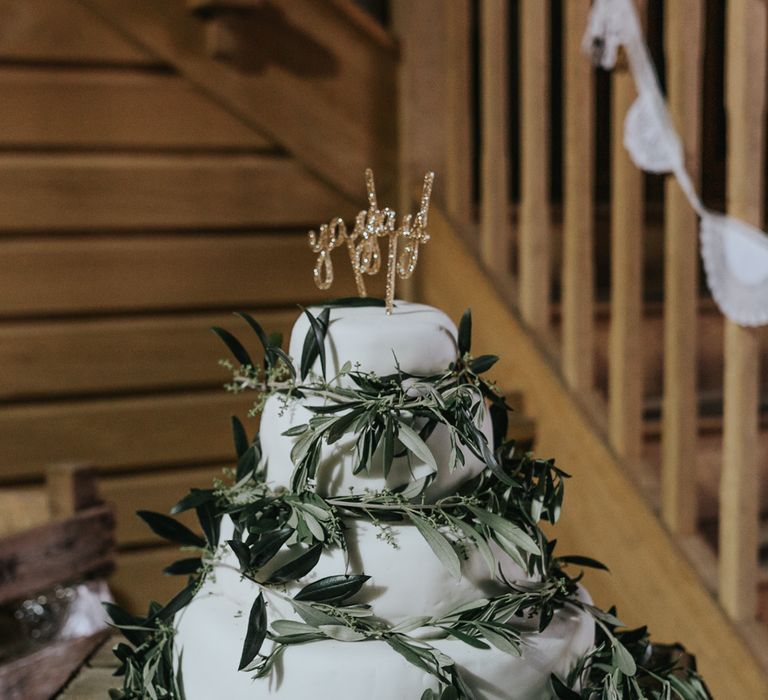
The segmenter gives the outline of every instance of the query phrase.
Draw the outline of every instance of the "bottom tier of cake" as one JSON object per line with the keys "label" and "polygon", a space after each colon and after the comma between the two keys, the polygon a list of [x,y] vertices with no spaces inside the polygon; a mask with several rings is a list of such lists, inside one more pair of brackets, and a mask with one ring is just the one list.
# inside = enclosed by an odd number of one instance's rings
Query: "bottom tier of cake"
{"label": "bottom tier of cake", "polygon": [[[214,584],[204,588],[190,605],[179,614],[176,651],[180,655],[186,700],[209,700],[214,697],[235,700],[270,697],[292,700],[331,698],[338,700],[418,700],[426,688],[436,688],[435,678],[412,665],[382,641],[355,642],[323,641],[289,647],[268,678],[254,679],[250,673],[236,671],[246,631],[248,614],[240,602],[227,595]],[[496,650],[475,649],[460,641],[445,639],[432,642],[434,646],[455,660],[479,700],[548,700],[552,697],[549,683],[550,673],[565,676],[575,662],[593,643],[594,623],[589,616],[574,609],[563,609],[543,633],[525,633],[523,653],[519,658]]]}

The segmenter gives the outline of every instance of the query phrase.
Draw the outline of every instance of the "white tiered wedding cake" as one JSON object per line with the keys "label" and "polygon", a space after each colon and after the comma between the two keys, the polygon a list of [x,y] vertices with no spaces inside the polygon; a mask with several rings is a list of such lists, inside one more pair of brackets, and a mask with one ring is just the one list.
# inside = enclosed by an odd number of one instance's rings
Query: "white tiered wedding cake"
{"label": "white tiered wedding cake", "polygon": [[[155,533],[195,553],[168,566],[166,573],[188,577],[185,587],[164,606],[153,602],[142,618],[107,603],[108,612],[127,640],[115,647],[124,687],[110,692],[113,700],[243,700],[268,696],[285,700],[593,700],[599,698],[638,700],[709,700],[709,693],[682,648],[651,645],[646,629],[626,630],[613,613],[595,608],[579,582],[583,566],[605,568],[585,556],[561,556],[539,524],[558,522],[567,475],[550,460],[538,460],[506,441],[508,407],[493,383],[483,377],[499,358],[471,353],[471,314],[467,310],[457,328],[443,312],[428,306],[394,300],[395,279],[411,276],[422,244],[427,242],[427,215],[433,175],[426,175],[420,210],[396,227],[394,211],[378,209],[371,171],[366,172],[369,208],[360,212],[350,233],[339,218],[310,234],[310,247],[318,256],[313,276],[322,290],[333,283],[332,251],[345,245],[360,296],[305,310],[294,325],[288,352],[249,315],[240,314],[260,344],[258,363],[228,330],[213,328],[237,362],[223,361],[232,374],[229,391],[254,391],[254,413],[262,414],[259,435],[251,440],[239,419],[232,417],[237,466],[211,489],[193,489],[171,512],[196,511],[202,536],[166,514],[138,511]],[[386,256],[386,300],[367,299],[363,275],[375,274]],[[378,240],[388,241],[385,257]]]}
{"label": "white tiered wedding cake", "polygon": [[[282,657],[282,667],[270,676],[254,680],[236,667],[246,635],[248,612],[261,589],[258,584],[242,578],[235,554],[225,550],[195,598],[179,615],[176,648],[181,656],[187,700],[236,699],[271,697],[298,700],[329,698],[340,700],[415,698],[436,685],[433,676],[413,665],[380,640],[356,644],[333,640],[292,646]],[[421,616],[440,617],[461,606],[506,591],[507,583],[533,579],[496,545],[493,549],[501,570],[494,577],[476,549],[468,549],[459,580],[452,578],[414,524],[389,524],[392,541],[383,541],[379,528],[366,519],[347,519],[345,532],[346,552],[341,546],[324,552],[313,572],[302,580],[301,585],[340,573],[369,575],[372,585],[358,595],[357,600],[371,605],[374,614],[394,626],[407,619]],[[327,376],[336,376],[346,362],[359,363],[359,371],[384,376],[398,371],[424,377],[440,373],[458,358],[456,325],[442,312],[429,306],[397,301],[390,317],[380,307],[333,308],[326,337]],[[455,660],[478,698],[537,700],[551,697],[550,674],[565,678],[573,665],[594,643],[594,622],[588,614],[565,606],[541,634],[528,622],[519,657],[494,649],[476,649],[456,639],[440,639],[429,643]],[[428,474],[430,466],[417,458],[397,457],[386,479],[380,466],[354,476],[354,435],[349,435],[330,446],[324,446],[317,475],[317,492],[324,497],[396,488]],[[260,431],[267,482],[274,489],[287,488],[294,468],[290,455],[297,438],[283,435],[285,431],[312,418],[305,399],[291,400],[287,407],[278,396],[271,396],[264,407]],[[485,464],[466,449],[464,468],[448,471],[449,444],[444,426],[438,426],[426,442],[438,465],[438,473],[424,495],[427,503],[446,497],[485,468]],[[283,596],[264,591],[269,617],[302,620]],[[297,366],[310,325],[303,314],[293,328],[289,353]],[[290,556],[289,551],[259,572],[266,578]],[[232,522],[223,525],[222,542],[234,536]],[[489,442],[493,439],[487,413],[482,428]],[[301,586],[292,583],[283,589],[292,596]],[[435,636],[427,628],[421,636]],[[319,358],[313,370],[320,374]]]}

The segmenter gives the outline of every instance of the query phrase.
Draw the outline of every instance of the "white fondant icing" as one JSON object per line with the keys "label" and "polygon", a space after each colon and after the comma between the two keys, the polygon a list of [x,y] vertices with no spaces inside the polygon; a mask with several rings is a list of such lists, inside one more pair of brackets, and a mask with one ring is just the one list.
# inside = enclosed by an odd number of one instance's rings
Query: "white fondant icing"
{"label": "white fondant icing", "polygon": [[[397,369],[395,357],[402,371],[417,375],[428,375],[444,370],[457,358],[456,326],[444,312],[429,306],[396,299],[392,315],[387,316],[383,307],[331,308],[329,326],[325,344],[328,364],[326,374],[329,379],[336,375],[344,362],[360,363],[360,370],[382,376],[394,373]],[[303,344],[311,325],[305,315],[301,314],[294,325],[290,338],[289,354],[298,368],[300,362]],[[309,311],[316,317],[320,314],[322,307],[310,307]],[[319,358],[313,366],[314,372],[321,372]]]}
{"label": "white fondant icing", "polygon": [[[412,665],[383,642],[340,642],[328,640],[290,647],[268,678],[252,679],[252,674],[236,671],[247,627],[248,609],[217,591],[204,589],[178,617],[177,653],[181,652],[187,700],[208,700],[219,697],[235,700],[249,700],[256,697],[278,697],[284,700],[306,700],[310,698],[333,698],[337,700],[417,700],[426,688],[437,686],[431,676]],[[456,661],[478,700],[550,700],[549,675],[555,672],[563,678],[579,657],[592,646],[595,624],[588,615],[572,609],[562,609],[543,633],[525,633],[522,656],[516,657],[494,649],[478,650],[456,640],[435,640],[430,643]]]}
{"label": "white fondant icing", "polygon": [[[444,371],[457,357],[456,327],[446,314],[430,306],[398,300],[390,317],[381,307],[332,308],[326,342],[328,364],[326,374],[328,378],[334,377],[345,362],[359,363],[359,370],[383,376],[397,371],[395,356],[400,369],[405,373],[424,376]],[[383,475],[383,469],[374,467],[367,473],[354,474],[353,436],[346,436],[333,445],[323,445],[315,490],[322,496],[334,496],[354,490],[392,488],[427,475],[432,469],[412,455],[395,460],[387,479]],[[290,453],[297,438],[282,436],[287,429],[307,422],[312,414],[306,407],[307,401],[292,401],[286,407],[280,397],[272,396],[267,401],[262,414],[260,433],[263,456],[268,469],[268,478],[277,485],[287,485],[293,468]],[[435,480],[425,494],[429,501],[454,493],[463,482],[480,473],[486,465],[463,447],[464,466],[451,473],[445,466],[449,462],[450,444],[447,428],[438,425],[427,442],[440,468]],[[289,351],[295,365],[299,367],[303,343],[311,324],[303,313],[295,323],[291,335]],[[482,430],[487,439],[492,445],[492,427],[486,410]],[[316,317],[322,309],[313,306],[310,310]],[[313,371],[321,372],[318,359]]]}
{"label": "white fondant icing", "polygon": [[[412,665],[383,642],[351,642],[325,641],[290,647],[268,678],[253,680],[250,673],[236,671],[246,631],[248,613],[260,587],[240,576],[235,556],[228,550],[189,606],[177,616],[176,648],[182,659],[186,697],[190,700],[207,700],[218,697],[241,700],[257,697],[278,697],[284,700],[331,697],[335,700],[371,700],[418,699],[426,688],[437,686],[433,677]],[[462,579],[454,581],[413,525],[392,525],[398,549],[377,537],[379,531],[368,521],[349,520],[346,535],[348,558],[342,549],[326,550],[310,576],[285,588],[288,595],[316,579],[342,573],[364,573],[372,577],[357,599],[371,604],[377,616],[394,623],[411,616],[440,615],[465,602],[503,592],[504,588],[472,546],[462,564]],[[391,318],[378,307],[333,309],[326,343],[329,379],[348,360],[359,364],[359,370],[385,375],[396,371],[395,357],[403,372],[424,376],[444,370],[457,356],[455,326],[445,314],[431,307],[399,301]],[[573,609],[562,609],[543,633],[527,632],[521,658],[495,650],[478,650],[456,640],[434,640],[433,645],[456,660],[478,700],[549,700],[549,674],[563,675],[594,642],[594,624],[590,617]],[[344,439],[332,446],[324,445],[316,488],[321,495],[332,496],[353,490],[391,488],[423,475],[427,465],[397,459],[387,480],[374,468],[370,474],[352,475],[351,439]],[[260,432],[268,479],[274,486],[287,484],[293,468],[289,454],[294,440],[281,434],[291,426],[306,422],[311,414],[303,404],[294,401],[282,415],[280,401],[272,396],[264,409]],[[482,470],[484,465],[465,450],[466,465],[452,474],[447,470],[449,448],[446,430],[438,425],[428,442],[440,470],[427,495],[429,500],[452,494],[460,484]],[[265,591],[270,619],[297,617],[290,605],[279,593]],[[297,366],[309,323],[303,315],[294,325],[289,351]],[[529,578],[496,547],[494,553],[507,581]],[[222,541],[231,538],[234,528],[228,517],[222,525]],[[491,440],[490,422],[486,413],[482,432]],[[287,555],[281,553],[269,566],[276,567]]]}
{"label": "white fondant icing", "polygon": [[[462,576],[460,580],[452,578],[415,527],[409,524],[392,523],[388,528],[398,548],[380,538],[380,529],[365,520],[349,519],[346,523],[345,539],[347,546],[346,554],[341,548],[326,549],[315,569],[298,583],[289,585],[286,590],[291,596],[304,586],[323,577],[342,574],[365,574],[372,577],[355,600],[372,605],[378,617],[395,624],[408,617],[426,615],[441,615],[461,605],[483,597],[501,594],[506,590],[496,573],[491,573],[485,561],[474,546],[468,548],[466,559],[462,561]],[[215,567],[215,582],[205,584],[206,589],[216,591],[248,611],[260,588],[251,581],[242,579],[237,569],[237,559],[227,545],[220,566]],[[495,557],[507,582],[532,579],[500,549],[492,545]],[[286,551],[274,558],[262,571],[264,578],[297,554]],[[221,543],[232,538],[233,526],[228,517],[222,523]],[[295,617],[291,608],[276,598],[273,602],[285,617]]]}
{"label": "white fondant icing", "polygon": [[[392,488],[431,473],[431,468],[413,455],[395,459],[388,477],[384,478],[379,455],[374,455],[373,466],[368,472],[353,474],[355,464],[353,448],[356,437],[351,435],[344,437],[332,445],[323,444],[316,485],[316,492],[325,497],[347,494],[351,489],[359,493],[365,489],[380,490],[386,487]],[[290,427],[306,423],[313,414],[298,401],[293,401],[284,409],[280,397],[270,396],[262,413],[260,435],[263,459],[267,467],[267,479],[276,485],[288,485],[293,468],[290,453],[297,438],[282,435]],[[452,472],[447,467],[451,447],[447,429],[439,424],[426,442],[440,467],[435,479],[424,495],[431,501],[454,493],[459,486],[482,471],[485,465],[466,448],[462,448],[465,464]],[[493,440],[491,422],[486,410],[482,430],[491,445]]]}

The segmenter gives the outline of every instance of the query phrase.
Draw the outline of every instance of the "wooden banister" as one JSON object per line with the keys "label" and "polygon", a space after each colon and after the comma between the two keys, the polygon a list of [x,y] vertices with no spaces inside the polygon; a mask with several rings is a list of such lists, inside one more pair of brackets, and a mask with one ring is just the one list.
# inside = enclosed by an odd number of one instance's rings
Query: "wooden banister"
{"label": "wooden banister", "polygon": [[538,0],[522,0],[519,6],[520,16],[520,82],[521,86],[520,111],[521,133],[520,189],[519,282],[519,302],[523,318],[536,330],[545,330],[549,324],[551,284],[551,255],[549,205],[549,60],[550,54],[549,31],[549,3]]}
{"label": "wooden banister", "polygon": [[481,0],[480,5],[481,126],[481,174],[480,179],[481,201],[480,226],[480,248],[482,259],[489,269],[502,273],[509,272],[511,245],[509,219],[509,166],[508,107],[509,85],[507,64],[508,56],[508,46],[509,6],[507,0]]}
{"label": "wooden banister", "polygon": [[630,462],[638,460],[641,452],[643,391],[641,341],[643,247],[644,235],[644,175],[631,160],[623,145],[624,118],[636,96],[634,82],[626,67],[617,66],[612,75],[611,136],[611,321],[609,343],[609,394],[608,419],[610,439],[618,453]]}
{"label": "wooden banister", "polygon": [[[670,177],[665,184],[665,221],[664,382],[662,450],[662,512],[665,522],[672,531],[684,535],[696,532],[697,509],[696,474],[697,412],[695,348],[697,343],[698,269],[698,218],[675,179]],[[686,164],[697,187],[700,180],[701,95],[704,0],[680,0],[665,5],[665,28],[669,105],[675,125],[686,147]]]}
{"label": "wooden banister", "polygon": [[581,50],[583,31],[591,5],[590,0],[572,0],[564,5],[564,169],[564,213],[562,291],[563,320],[562,341],[562,369],[568,383],[577,391],[592,390],[594,379],[594,269],[593,256],[594,114],[594,80],[593,69]]}
{"label": "wooden banister", "polygon": [[[758,499],[759,479],[757,458],[759,349],[756,331],[728,322],[726,326],[725,351],[724,424],[724,449],[720,491],[720,603],[731,617],[739,621],[752,621],[756,615],[758,533],[759,521]],[[727,6],[726,73],[726,107],[729,114],[727,139],[728,147],[728,212],[760,228],[763,222],[766,72],[766,4],[760,0],[730,0]]]}
{"label": "wooden banister", "polygon": [[[513,305],[546,361],[561,373],[561,378],[592,419],[591,431],[613,449],[611,458],[633,469],[637,484],[697,568],[712,593],[717,589],[724,609],[768,669],[763,635],[754,632],[757,607],[758,498],[761,491],[757,466],[759,362],[757,333],[727,323],[725,332],[724,456],[720,487],[719,555],[713,551],[712,522],[703,523],[699,492],[706,492],[706,514],[715,515],[711,497],[713,432],[700,440],[698,434],[704,427],[697,373],[717,375],[716,359],[697,346],[713,343],[711,319],[699,329],[700,306],[698,218],[674,177],[664,182],[664,208],[659,206],[657,189],[649,190],[646,213],[645,173],[633,163],[624,145],[625,119],[638,94],[625,56],[620,55],[608,87],[599,82],[580,46],[591,0],[567,0],[557,15],[562,26],[551,28],[550,3],[539,0],[478,0],[477,26],[473,25],[469,0],[447,3],[435,31],[442,33],[446,78],[438,80],[445,99],[445,120],[440,129],[446,145],[446,222],[472,233],[470,154],[474,145],[480,156],[480,221],[477,253],[492,281]],[[762,228],[767,36],[765,0],[730,0],[727,6],[728,212]],[[703,89],[705,46],[712,30],[705,0],[676,0],[664,3],[663,32],[658,26],[659,12],[647,13],[648,0],[634,0],[642,18],[655,21],[650,37],[663,40],[670,111],[685,150],[686,166],[698,191],[706,184],[708,197],[718,189],[715,166],[702,184],[704,126],[721,128],[701,101],[712,97]],[[550,167],[558,174],[558,160],[550,158],[549,125],[562,86],[562,178],[563,183],[561,353],[552,350],[550,323],[553,261],[551,233]],[[607,347],[607,403],[594,390],[604,384],[600,327],[595,323],[596,283],[603,285],[605,255],[595,249],[607,194],[610,200],[610,324]],[[478,47],[480,120],[477,145],[472,142],[471,67],[473,46]],[[652,335],[644,327],[644,284],[664,311],[663,338],[658,322]],[[551,32],[562,31],[562,85],[551,85]],[[649,440],[644,411],[661,404],[661,450]],[[520,116],[520,159],[513,162],[508,133],[509,104]],[[510,177],[520,171],[517,237],[510,222]],[[510,93],[508,66],[517,41],[520,94]],[[643,280],[646,249],[657,269],[663,264],[663,296],[658,284],[659,270]],[[560,434],[555,430],[536,432],[540,443]],[[720,47],[710,45],[707,60],[721,60]],[[610,126],[610,143],[603,147],[605,116]],[[660,476],[646,463],[661,458]],[[515,13],[517,33],[510,36],[510,13]],[[663,214],[663,240],[657,238],[659,213]],[[475,292],[464,279],[461,298]],[[595,165],[610,163],[610,179]],[[706,374],[708,389],[719,378]],[[610,96],[607,115],[601,101]],[[649,367],[648,387],[642,373]]]}

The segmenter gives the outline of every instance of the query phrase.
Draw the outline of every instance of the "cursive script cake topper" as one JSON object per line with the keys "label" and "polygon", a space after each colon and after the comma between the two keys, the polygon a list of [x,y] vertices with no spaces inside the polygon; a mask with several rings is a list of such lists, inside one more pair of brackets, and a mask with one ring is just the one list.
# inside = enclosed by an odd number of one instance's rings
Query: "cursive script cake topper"
{"label": "cursive script cake topper", "polygon": [[319,232],[309,231],[309,246],[318,256],[313,273],[316,286],[322,290],[329,289],[335,279],[331,254],[334,249],[346,243],[358,293],[362,298],[367,296],[364,275],[376,275],[381,267],[381,251],[378,238],[388,237],[386,284],[385,291],[387,316],[392,314],[396,277],[407,279],[412,275],[418,262],[419,246],[430,239],[427,230],[428,212],[434,177],[434,172],[428,172],[424,178],[420,207],[415,216],[408,214],[403,216],[400,226],[396,228],[396,212],[389,208],[379,209],[372,169],[366,169],[365,174],[368,203],[368,209],[358,212],[351,234],[342,218],[337,217],[320,227]]}

